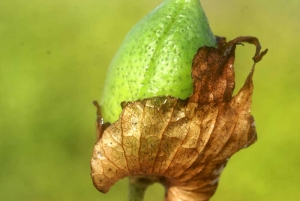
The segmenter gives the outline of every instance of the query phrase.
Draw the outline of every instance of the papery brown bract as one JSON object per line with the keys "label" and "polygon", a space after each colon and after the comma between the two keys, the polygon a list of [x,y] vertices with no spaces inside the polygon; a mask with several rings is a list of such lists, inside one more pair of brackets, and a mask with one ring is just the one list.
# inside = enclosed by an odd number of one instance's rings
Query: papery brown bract
{"label": "papery brown bract", "polygon": [[95,187],[104,194],[117,181],[127,176],[140,175],[156,177],[166,188],[166,200],[175,201],[209,200],[217,188],[219,177],[229,158],[237,151],[255,142],[256,134],[254,120],[250,112],[253,87],[252,77],[254,70],[254,65],[245,83],[236,96],[231,97],[234,89],[234,70],[233,65],[234,61],[236,44],[243,42],[253,43],[258,47],[254,58],[255,62],[259,61],[266,52],[260,53],[259,41],[253,37],[240,37],[216,48],[210,47],[201,47],[193,59],[192,77],[194,82],[194,91],[192,96],[186,100],[170,97],[156,97],[122,104],[123,110],[118,120],[106,128],[100,140],[96,143],[91,162],[92,169],[91,173]]}

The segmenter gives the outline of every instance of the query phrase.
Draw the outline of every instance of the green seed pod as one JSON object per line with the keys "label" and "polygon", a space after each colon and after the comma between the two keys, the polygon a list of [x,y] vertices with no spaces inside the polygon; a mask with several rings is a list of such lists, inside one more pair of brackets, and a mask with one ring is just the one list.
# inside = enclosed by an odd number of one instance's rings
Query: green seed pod
{"label": "green seed pod", "polygon": [[215,46],[215,38],[210,29],[204,12],[200,4],[199,0],[164,0],[160,6],[151,12],[135,25],[125,38],[109,67],[102,97],[100,104],[105,122],[115,122],[118,118],[121,111],[120,103],[123,101],[133,101],[158,96],[164,96],[168,95],[179,98],[184,99],[191,95],[192,91],[192,83],[191,72],[192,60],[199,47],[204,46]]}

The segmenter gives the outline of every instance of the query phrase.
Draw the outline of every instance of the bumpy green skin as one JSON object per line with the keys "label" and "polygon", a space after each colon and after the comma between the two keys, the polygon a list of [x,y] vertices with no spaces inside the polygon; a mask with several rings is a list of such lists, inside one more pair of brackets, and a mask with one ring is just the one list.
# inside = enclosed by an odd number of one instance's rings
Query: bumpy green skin
{"label": "bumpy green skin", "polygon": [[132,29],[128,34],[119,49],[109,67],[106,79],[104,90],[100,104],[104,121],[113,123],[117,120],[121,112],[120,102],[124,101],[131,101],[158,96],[164,96],[169,95],[183,99],[191,95],[192,91],[191,67],[193,57],[199,47],[204,46],[215,46],[215,38],[210,29],[204,12],[200,4],[199,0],[165,0],[160,6],[146,16],[137,24]]}

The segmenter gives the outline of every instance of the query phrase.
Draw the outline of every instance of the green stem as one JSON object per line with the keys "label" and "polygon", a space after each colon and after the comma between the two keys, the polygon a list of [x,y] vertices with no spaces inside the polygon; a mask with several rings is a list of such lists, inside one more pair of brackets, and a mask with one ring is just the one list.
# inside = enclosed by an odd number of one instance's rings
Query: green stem
{"label": "green stem", "polygon": [[134,176],[130,176],[129,179],[129,186],[128,201],[143,201],[145,192],[148,186],[152,184],[158,180],[156,177]]}

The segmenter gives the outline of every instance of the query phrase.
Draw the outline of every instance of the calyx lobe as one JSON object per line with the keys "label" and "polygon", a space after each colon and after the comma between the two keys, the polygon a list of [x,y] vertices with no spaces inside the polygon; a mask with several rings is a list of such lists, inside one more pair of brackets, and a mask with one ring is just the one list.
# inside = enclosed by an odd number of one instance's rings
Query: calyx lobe
{"label": "calyx lobe", "polygon": [[[98,124],[101,131],[100,138],[95,146],[91,163],[91,173],[95,187],[104,194],[118,180],[127,176],[153,176],[166,187],[166,200],[172,201],[179,200],[208,200],[214,193],[217,187],[219,177],[228,160],[234,153],[256,141],[256,132],[253,118],[250,112],[252,100],[253,84],[252,80],[255,64],[266,54],[267,50],[260,53],[260,47],[258,39],[253,37],[239,37],[229,42],[220,44],[218,48],[208,47],[200,47],[193,60],[192,73],[194,91],[190,98],[183,100],[172,97],[156,97],[122,104],[123,110],[118,120],[104,129]],[[236,96],[232,96],[234,88],[234,62],[236,45],[243,42],[247,42],[256,45],[256,52],[253,58],[254,64],[243,86]]]}

